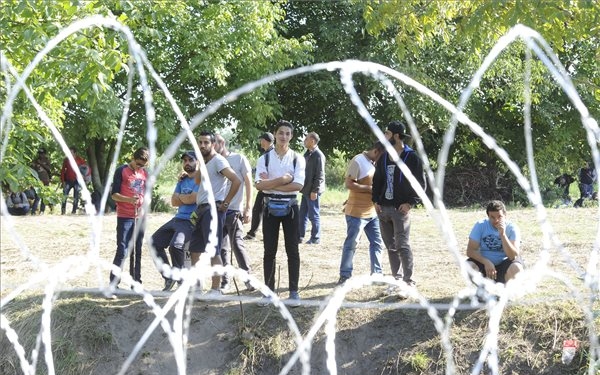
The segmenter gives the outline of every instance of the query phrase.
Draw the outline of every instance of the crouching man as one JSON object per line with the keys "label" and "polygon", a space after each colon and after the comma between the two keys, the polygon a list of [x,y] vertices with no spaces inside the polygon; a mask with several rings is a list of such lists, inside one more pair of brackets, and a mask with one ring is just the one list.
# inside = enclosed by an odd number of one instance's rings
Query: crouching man
{"label": "crouching man", "polygon": [[479,272],[484,276],[497,282],[504,283],[512,279],[524,269],[520,259],[520,233],[518,227],[506,219],[506,207],[501,201],[493,200],[488,203],[486,210],[487,218],[477,222],[471,231],[467,247],[468,265]]}

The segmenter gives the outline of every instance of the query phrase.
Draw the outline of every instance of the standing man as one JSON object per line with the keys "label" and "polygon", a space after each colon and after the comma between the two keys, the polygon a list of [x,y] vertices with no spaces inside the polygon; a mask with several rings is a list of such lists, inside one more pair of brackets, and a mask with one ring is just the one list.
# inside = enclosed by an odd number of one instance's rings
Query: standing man
{"label": "standing man", "polygon": [[289,144],[293,136],[293,125],[287,121],[281,120],[277,124],[275,133],[276,143],[275,148],[261,156],[258,161],[255,176],[256,188],[265,194],[265,208],[263,212],[263,239],[264,251],[263,266],[265,283],[273,292],[275,288],[276,257],[279,235],[279,227],[283,227],[284,240],[288,264],[289,290],[289,299],[296,304],[300,299],[298,286],[299,282],[300,260],[298,248],[298,233],[299,221],[297,199],[297,193],[302,189],[305,176],[305,159],[289,148]]}
{"label": "standing man", "polygon": [[[225,158],[215,151],[215,134],[203,130],[198,138],[198,145],[202,154],[212,189],[217,210],[217,244],[215,256],[211,257],[211,265],[222,265],[221,254],[221,247],[223,236],[223,230],[226,213],[233,199],[240,187],[241,182]],[[194,229],[191,236],[190,249],[192,265],[196,264],[200,258],[200,253],[206,253],[206,247],[208,243],[210,231],[210,225],[212,218],[209,203],[208,191],[200,184],[202,176],[199,169],[194,172],[195,183],[199,185],[196,202],[198,206],[191,218]],[[221,277],[217,275],[212,277],[210,295],[220,295]]]}
{"label": "standing man", "polygon": [[[81,188],[78,183],[76,173],[66,156],[63,160],[61,171],[61,182],[63,189],[63,198],[61,206],[61,213],[63,216],[66,212],[67,198],[72,188],[74,191],[72,214],[76,214],[78,206]],[[78,156],[74,147],[70,147],[70,151],[78,167],[87,163],[82,157]]]}
{"label": "standing man", "polygon": [[[185,257],[184,252],[184,247],[190,239],[193,227],[190,221],[190,216],[196,208],[196,202],[198,186],[195,182],[193,175],[197,167],[197,158],[194,151],[185,151],[182,156],[184,174],[180,176],[171,199],[171,205],[178,208],[176,215],[169,221],[162,226],[152,235],[151,242],[156,251],[156,255],[161,259],[164,265],[171,266],[168,259],[165,249],[168,246],[173,268],[183,269]],[[176,281],[172,278],[167,276],[163,273],[165,284],[163,291],[170,291],[173,287]]]}
{"label": "standing man", "polygon": [[[217,153],[226,158],[236,175],[243,183],[236,193],[229,206],[227,211],[224,225],[223,240],[221,251],[221,257],[224,267],[230,264],[230,254],[232,249],[239,267],[249,273],[251,272],[249,256],[246,251],[243,235],[243,225],[250,222],[251,215],[252,181],[250,164],[247,158],[243,155],[238,153],[232,152],[227,149],[227,142],[221,135],[217,134],[215,148]],[[221,284],[221,291],[226,292],[230,289],[229,276],[224,274]],[[246,281],[246,288],[252,291],[254,289],[250,283]]]}
{"label": "standing man", "polygon": [[[144,229],[140,219],[143,215],[142,208],[144,200],[144,195],[146,188],[147,173],[145,169],[149,159],[149,153],[147,148],[141,147],[134,152],[132,159],[129,163],[121,166],[114,173],[111,195],[117,206],[117,218],[116,237],[117,247],[113,264],[122,269],[125,257],[130,253],[130,274],[135,281],[142,283],[141,276],[141,260]],[[120,278],[110,272],[110,282],[115,286],[119,285]]]}
{"label": "standing man", "polygon": [[[32,162],[32,168],[37,172],[38,178],[44,186],[49,186],[52,175],[52,170],[50,161],[47,155],[47,152],[45,148],[40,148],[38,151],[38,155],[36,159]],[[43,214],[45,211],[45,203],[43,197],[40,197],[40,214]],[[35,214],[35,209],[33,209],[32,214]]]}
{"label": "standing man", "polygon": [[590,162],[584,160],[583,166],[578,173],[580,196],[580,198],[575,202],[574,207],[582,207],[584,199],[593,197],[594,189],[593,185],[597,179],[596,172],[593,166]]}
{"label": "standing man", "polygon": [[[251,240],[255,238],[257,231],[262,219],[263,213],[264,203],[264,196],[263,192],[258,190],[252,210],[251,226],[243,240]],[[270,151],[274,146],[274,138],[273,134],[269,132],[264,132],[259,138],[260,145],[261,151],[261,156]]]}
{"label": "standing man", "polygon": [[342,284],[352,276],[353,266],[353,257],[363,229],[370,243],[369,250],[371,269],[371,274],[382,274],[381,255],[383,245],[378,216],[372,201],[372,185],[376,162],[385,150],[382,142],[375,142],[369,150],[355,156],[349,163],[345,179],[345,186],[350,192],[344,209],[347,226],[347,236],[344,242],[340,268],[340,274],[338,285]]}
{"label": "standing man", "polygon": [[[372,197],[380,222],[381,231],[384,243],[387,249],[392,275],[397,279],[401,279],[409,286],[414,286],[416,282],[412,279],[413,269],[413,254],[409,243],[410,227],[410,211],[420,200],[408,179],[396,164],[397,159],[385,151],[377,163],[373,180]],[[421,186],[425,186],[424,174],[421,161],[415,151],[403,142],[411,136],[406,133],[406,126],[399,121],[391,121],[387,127],[385,134],[386,138],[394,148],[402,161],[408,168]],[[399,291],[393,286],[386,291],[390,294],[397,294],[401,298],[405,298],[409,295],[403,291]]]}
{"label": "standing man", "polygon": [[304,143],[307,150],[304,155],[306,163],[305,179],[303,187],[301,191],[302,195],[300,209],[299,232],[299,244],[303,241],[309,219],[311,223],[311,238],[305,243],[310,244],[319,244],[320,240],[320,197],[325,189],[325,157],[318,146],[320,138],[316,132],[309,132],[305,138]]}
{"label": "standing man", "polygon": [[507,220],[506,209],[504,203],[496,200],[488,203],[486,210],[487,218],[476,223],[470,233],[467,248],[467,264],[476,271],[478,271],[484,276],[497,282],[504,283],[514,278],[524,268],[519,260],[520,252],[520,232],[517,226]]}

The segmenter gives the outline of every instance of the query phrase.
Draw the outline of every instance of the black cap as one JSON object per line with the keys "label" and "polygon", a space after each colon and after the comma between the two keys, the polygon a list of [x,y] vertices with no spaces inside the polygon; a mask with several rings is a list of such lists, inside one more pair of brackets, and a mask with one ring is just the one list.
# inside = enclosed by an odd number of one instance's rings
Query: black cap
{"label": "black cap", "polygon": [[273,134],[269,132],[266,132],[260,135],[259,139],[263,139],[269,142],[274,142],[274,138]]}
{"label": "black cap", "polygon": [[394,120],[388,124],[387,129],[388,130],[393,134],[399,134],[401,138],[411,137],[410,135],[406,133],[406,125],[405,125],[401,122],[397,120]]}
{"label": "black cap", "polygon": [[182,159],[186,156],[191,158],[195,160],[198,160],[196,156],[195,151],[191,150],[187,151],[186,151],[182,154],[181,159]]}

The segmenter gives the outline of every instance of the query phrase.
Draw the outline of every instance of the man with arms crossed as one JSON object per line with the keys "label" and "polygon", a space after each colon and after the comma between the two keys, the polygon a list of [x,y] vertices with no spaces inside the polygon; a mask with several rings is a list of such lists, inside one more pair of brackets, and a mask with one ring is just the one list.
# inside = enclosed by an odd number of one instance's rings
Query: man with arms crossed
{"label": "man with arms crossed", "polygon": [[[184,247],[190,239],[193,227],[190,221],[190,216],[196,207],[196,199],[198,186],[195,182],[194,177],[189,176],[196,172],[197,164],[197,158],[194,151],[185,151],[182,156],[184,174],[180,176],[171,198],[171,206],[178,207],[177,212],[173,218],[162,226],[152,235],[151,242],[156,251],[157,257],[161,259],[164,265],[171,266],[168,259],[165,249],[168,246],[173,268],[183,269],[185,257],[184,251]],[[165,280],[165,285],[163,291],[170,291],[176,282],[173,278],[169,277],[159,268]]]}
{"label": "man with arms crossed", "polygon": [[369,250],[371,269],[371,274],[382,274],[381,255],[383,245],[378,218],[371,198],[372,190],[372,182],[375,169],[375,164],[385,150],[382,142],[375,142],[369,150],[355,156],[349,163],[345,179],[345,185],[350,192],[344,210],[347,227],[347,236],[344,242],[340,268],[340,274],[338,285],[342,284],[352,276],[353,266],[353,257],[363,229],[370,243]]}
{"label": "man with arms crossed", "polygon": [[289,144],[293,136],[293,125],[287,121],[281,120],[276,125],[275,137],[276,141],[276,147],[258,159],[255,178],[257,189],[264,192],[266,200],[271,199],[288,204],[289,210],[285,216],[275,216],[266,206],[263,212],[263,237],[264,253],[263,264],[265,284],[273,291],[275,290],[276,258],[280,225],[282,226],[288,263],[289,291],[289,298],[295,306],[299,306],[300,296],[298,286],[299,282],[300,260],[298,248],[298,225],[299,220],[297,200],[297,193],[302,189],[305,175],[305,159],[290,149]]}

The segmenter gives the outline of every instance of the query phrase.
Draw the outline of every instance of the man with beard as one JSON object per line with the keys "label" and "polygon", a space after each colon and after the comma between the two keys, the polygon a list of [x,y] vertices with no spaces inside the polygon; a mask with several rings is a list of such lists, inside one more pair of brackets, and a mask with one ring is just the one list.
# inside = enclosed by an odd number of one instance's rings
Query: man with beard
{"label": "man with beard", "polygon": [[[223,230],[226,213],[231,202],[241,185],[240,180],[225,158],[216,152],[215,147],[216,138],[212,132],[203,131],[198,138],[198,145],[203,157],[213,193],[214,203],[217,209],[217,242],[216,251],[210,261],[211,265],[222,265],[220,253],[223,234]],[[209,200],[209,193],[204,184],[200,184],[202,177],[200,170],[196,170],[193,175],[196,183],[199,187],[196,200],[198,206],[191,216],[191,220],[194,227],[191,238],[189,249],[193,266],[198,262],[202,253],[206,254],[210,234],[212,217]],[[217,275],[212,277],[211,291],[207,292],[211,295],[220,295],[221,277]]]}
{"label": "man with beard", "polygon": [[178,207],[177,212],[173,218],[162,226],[152,235],[151,242],[156,252],[156,256],[162,260],[162,264],[157,261],[157,266],[165,281],[163,291],[170,291],[176,282],[172,275],[165,271],[170,265],[165,249],[168,246],[173,268],[183,269],[184,263],[184,247],[190,239],[193,227],[190,221],[190,216],[196,208],[196,198],[198,190],[198,186],[191,175],[195,172],[197,165],[197,158],[194,151],[185,151],[182,156],[184,173],[180,176],[171,199],[171,206]]}
{"label": "man with beard", "polygon": [[[413,254],[409,243],[410,227],[410,219],[409,212],[420,200],[414,189],[406,176],[398,166],[396,156],[385,152],[378,161],[373,178],[372,199],[379,218],[382,237],[388,253],[392,274],[396,279],[401,280],[409,287],[414,287],[416,282],[412,279],[413,269]],[[399,121],[393,121],[388,124],[385,136],[394,148],[401,161],[406,165],[419,184],[424,188],[425,182],[421,160],[414,150],[404,143],[405,139],[411,137],[406,132],[406,126]],[[405,287],[402,291],[393,286],[387,290],[387,294],[396,295],[401,298],[408,298]]]}

